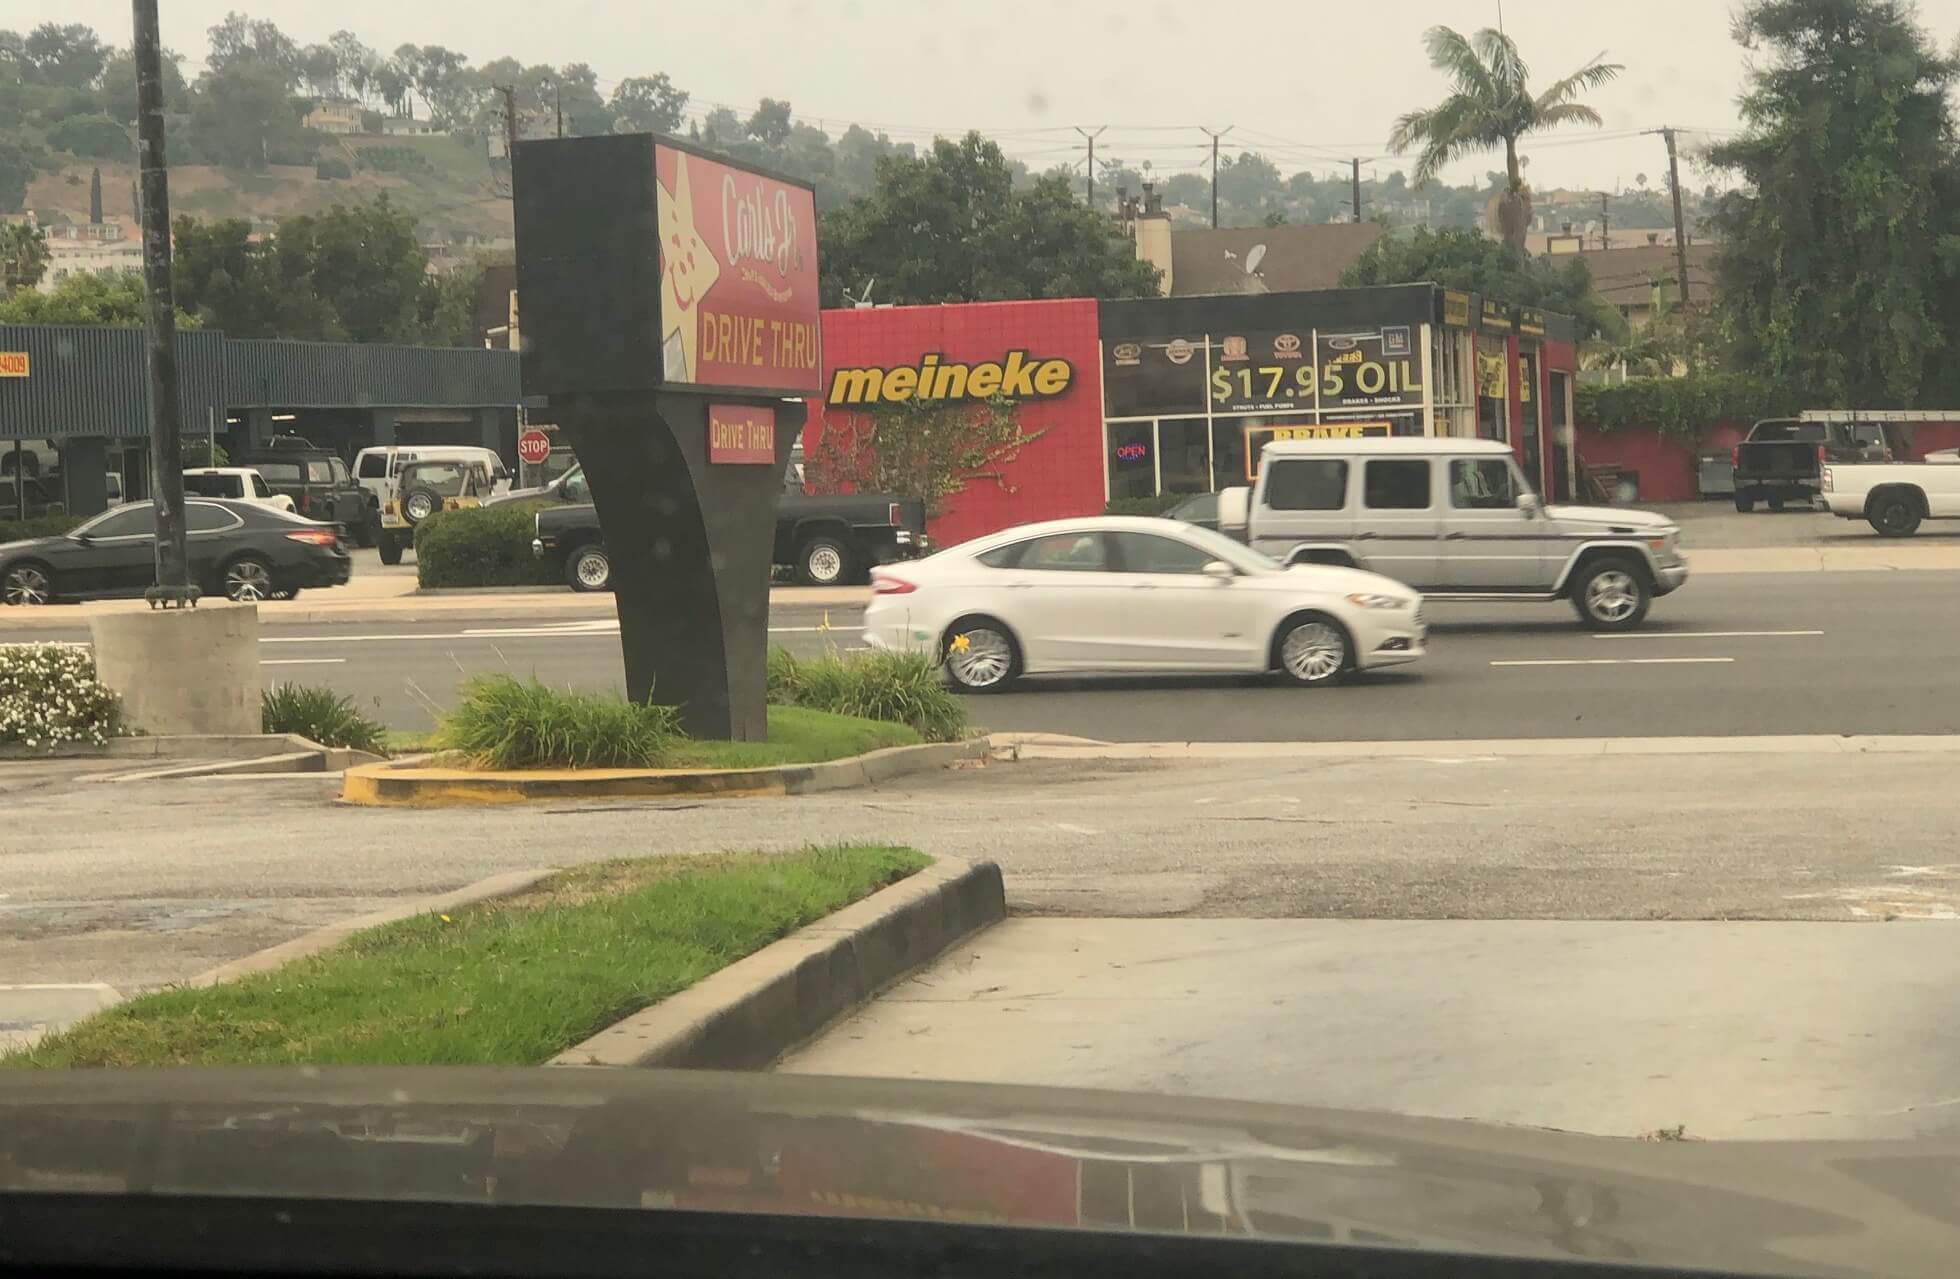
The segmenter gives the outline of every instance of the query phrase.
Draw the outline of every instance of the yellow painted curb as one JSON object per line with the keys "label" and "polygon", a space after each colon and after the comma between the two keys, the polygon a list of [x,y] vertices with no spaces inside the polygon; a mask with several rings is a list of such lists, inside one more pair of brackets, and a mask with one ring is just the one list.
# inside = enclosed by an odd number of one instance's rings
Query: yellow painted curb
{"label": "yellow painted curb", "polygon": [[836,761],[735,770],[640,770],[630,769],[478,771],[462,769],[369,764],[345,771],[340,799],[353,805],[409,807],[500,806],[533,802],[678,796],[717,798],[772,797],[871,784],[884,778],[947,765],[986,754],[988,742],[983,738],[967,742],[901,746]]}

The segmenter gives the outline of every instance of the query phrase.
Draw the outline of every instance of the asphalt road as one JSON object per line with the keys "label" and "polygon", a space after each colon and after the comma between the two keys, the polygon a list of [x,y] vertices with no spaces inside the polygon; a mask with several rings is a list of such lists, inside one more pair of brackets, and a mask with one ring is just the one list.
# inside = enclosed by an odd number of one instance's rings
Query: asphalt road
{"label": "asphalt road", "polygon": [[[1960,732],[1960,664],[1953,660],[1953,636],[1960,633],[1960,573],[1917,571],[1711,575],[1656,603],[1646,628],[1630,637],[1598,637],[1579,628],[1566,605],[1431,605],[1432,652],[1416,666],[1368,677],[1347,688],[1302,692],[1255,678],[1051,678],[1026,681],[1018,691],[971,700],[972,718],[989,729],[1053,732],[1106,740],[1369,740],[1828,733],[1929,734]],[[613,620],[516,620],[267,625],[262,643],[265,678],[338,687],[397,729],[426,729],[466,674],[503,670],[552,682],[616,689],[624,683]],[[778,607],[771,613],[771,641],[802,653],[857,644],[858,608]],[[86,639],[81,628],[17,637]]]}

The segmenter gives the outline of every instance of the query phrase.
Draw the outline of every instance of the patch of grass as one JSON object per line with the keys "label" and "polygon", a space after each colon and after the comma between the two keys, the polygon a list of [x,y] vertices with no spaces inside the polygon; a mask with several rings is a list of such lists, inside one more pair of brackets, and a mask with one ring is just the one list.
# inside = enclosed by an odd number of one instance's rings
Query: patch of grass
{"label": "patch of grass", "polygon": [[907,725],[863,719],[796,707],[772,706],[768,707],[768,741],[761,743],[687,740],[676,744],[669,754],[667,766],[740,769],[840,759],[890,747],[920,744],[921,736]]}
{"label": "patch of grass", "polygon": [[772,649],[768,659],[768,693],[770,702],[907,725],[928,741],[957,741],[967,729],[965,704],[944,687],[933,659],[922,652],[858,651],[828,653],[815,658],[798,658],[783,649]]}
{"label": "patch of grass", "polygon": [[432,731],[384,730],[383,744],[386,751],[393,755],[413,754],[425,752],[432,749],[431,744],[434,735]]}
{"label": "patch of grass", "polygon": [[359,710],[348,698],[329,688],[284,684],[262,692],[262,731],[266,733],[294,733],[327,747],[345,747],[378,754],[385,750],[385,727]]}
{"label": "patch of grass", "polygon": [[787,855],[744,853],[597,863],[562,872],[522,896],[365,930],[326,952],[210,989],[178,988],[146,995],[96,1014],[30,1048],[0,1058],[0,1067],[356,1064],[536,1064],[775,940],[927,865],[929,858],[899,846],[856,845],[814,848]]}
{"label": "patch of grass", "polygon": [[474,677],[464,683],[456,707],[442,717],[431,743],[437,749],[459,752],[471,767],[490,770],[537,768],[660,768],[681,733],[677,711],[671,707],[630,703],[619,697],[545,686],[536,680],[523,681],[501,674]]}

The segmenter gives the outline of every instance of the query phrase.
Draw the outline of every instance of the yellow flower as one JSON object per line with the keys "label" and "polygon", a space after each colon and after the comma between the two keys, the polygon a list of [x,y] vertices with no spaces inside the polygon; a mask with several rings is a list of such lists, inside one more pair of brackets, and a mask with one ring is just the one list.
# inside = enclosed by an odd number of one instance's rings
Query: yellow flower
{"label": "yellow flower", "polygon": [[447,923],[453,922],[448,914],[440,914],[439,918],[442,922]]}
{"label": "yellow flower", "polygon": [[949,645],[949,652],[966,652],[970,647],[969,636],[963,633],[953,637]]}

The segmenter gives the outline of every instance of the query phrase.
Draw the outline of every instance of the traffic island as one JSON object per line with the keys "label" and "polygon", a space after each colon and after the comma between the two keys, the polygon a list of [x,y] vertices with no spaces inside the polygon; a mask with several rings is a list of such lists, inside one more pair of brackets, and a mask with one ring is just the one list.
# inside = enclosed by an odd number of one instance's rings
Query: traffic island
{"label": "traffic island", "polygon": [[[414,915],[351,934],[327,932],[311,954],[307,938],[210,974],[211,980],[140,996],[82,1020],[0,1061],[14,1067],[218,1065],[538,1065],[578,1053],[582,1064],[599,1056],[594,1037],[618,1032],[636,1039],[652,1032],[621,1029],[645,1010],[673,1002],[686,1026],[722,1027],[662,1052],[664,1065],[705,1065],[771,1059],[1005,912],[997,868],[931,859],[909,848],[850,844],[779,855],[755,852],[685,855],[587,864],[535,880],[504,876],[470,903],[430,902]],[[794,975],[796,989],[786,991],[780,973]],[[804,958],[784,962],[785,945]]]}

